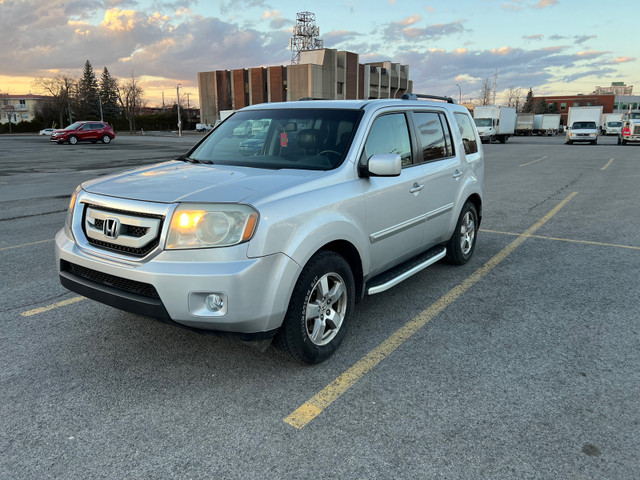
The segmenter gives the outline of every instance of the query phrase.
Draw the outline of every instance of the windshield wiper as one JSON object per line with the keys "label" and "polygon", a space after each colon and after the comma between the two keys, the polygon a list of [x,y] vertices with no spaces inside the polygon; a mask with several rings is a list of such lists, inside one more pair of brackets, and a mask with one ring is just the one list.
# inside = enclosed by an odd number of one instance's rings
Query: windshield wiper
{"label": "windshield wiper", "polygon": [[206,164],[213,164],[213,162],[208,160],[201,160],[190,157],[186,155],[183,155],[176,157],[175,160],[182,161],[190,163],[199,164],[199,163]]}

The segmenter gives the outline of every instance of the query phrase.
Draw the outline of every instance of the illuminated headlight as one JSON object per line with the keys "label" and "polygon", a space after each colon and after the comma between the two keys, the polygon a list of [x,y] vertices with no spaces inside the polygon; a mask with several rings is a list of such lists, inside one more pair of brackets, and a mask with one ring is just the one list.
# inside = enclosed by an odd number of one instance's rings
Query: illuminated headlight
{"label": "illuminated headlight", "polygon": [[78,194],[79,194],[82,189],[79,185],[75,190],[71,197],[66,216],[65,224],[69,231],[73,230],[72,229],[72,224],[73,214]]}
{"label": "illuminated headlight", "polygon": [[247,241],[253,236],[258,220],[258,213],[251,207],[247,205],[231,204],[181,204],[174,212],[172,217],[166,244],[166,249],[183,249],[221,247],[235,245]]}

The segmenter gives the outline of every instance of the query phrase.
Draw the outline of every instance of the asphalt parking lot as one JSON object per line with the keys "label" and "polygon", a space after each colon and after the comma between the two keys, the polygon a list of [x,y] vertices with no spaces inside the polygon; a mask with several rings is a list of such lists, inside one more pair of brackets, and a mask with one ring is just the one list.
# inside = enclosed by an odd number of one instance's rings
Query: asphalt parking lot
{"label": "asphalt parking lot", "polygon": [[640,220],[638,195],[640,180],[640,146],[617,146],[614,137],[602,138],[598,146],[563,144],[564,137],[515,137],[506,144],[485,145],[486,189],[484,216],[474,259],[462,268],[438,263],[387,292],[366,298],[357,308],[344,344],[328,362],[313,367],[296,364],[271,349],[262,355],[231,339],[192,333],[107,307],[64,290],[57,279],[52,238],[63,223],[69,196],[80,181],[181,155],[198,137],[118,137],[110,144],[55,145],[43,137],[2,135],[0,143],[0,478],[267,478],[636,479],[640,470]]}

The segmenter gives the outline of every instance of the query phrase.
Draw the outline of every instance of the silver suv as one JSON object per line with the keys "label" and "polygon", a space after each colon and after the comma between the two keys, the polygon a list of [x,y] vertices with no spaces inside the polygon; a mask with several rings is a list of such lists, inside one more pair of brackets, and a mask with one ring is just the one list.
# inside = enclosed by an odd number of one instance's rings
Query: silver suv
{"label": "silver suv", "polygon": [[381,293],[443,258],[454,264],[465,264],[473,254],[482,213],[484,165],[482,148],[470,112],[447,97],[431,97],[425,101],[411,95],[402,100],[308,101],[256,105],[240,110],[221,123],[184,156],[171,161],[85,182],[73,194],[64,228],[56,236],[56,258],[61,282],[67,289],[114,307],[192,329],[231,334],[264,350],[271,342],[298,361],[317,364],[332,354],[344,338],[355,303],[367,295]]}

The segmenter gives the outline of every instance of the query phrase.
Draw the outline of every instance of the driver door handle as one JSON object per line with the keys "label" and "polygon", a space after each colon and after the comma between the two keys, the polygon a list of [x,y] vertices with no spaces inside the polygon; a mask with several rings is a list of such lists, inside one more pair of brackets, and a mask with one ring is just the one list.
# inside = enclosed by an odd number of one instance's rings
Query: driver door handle
{"label": "driver door handle", "polygon": [[424,184],[419,185],[417,182],[414,182],[414,183],[411,189],[410,188],[410,193],[416,193],[420,191],[424,188]]}

